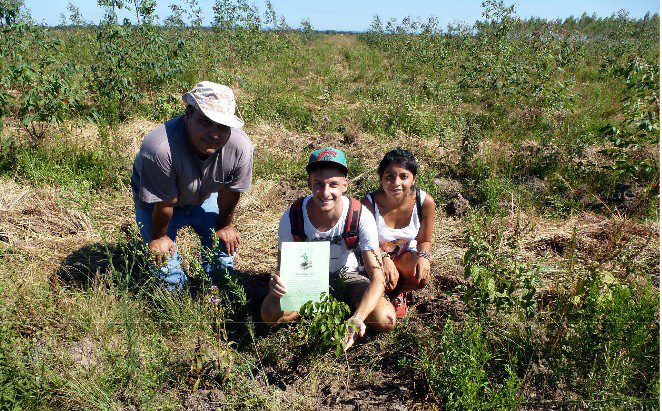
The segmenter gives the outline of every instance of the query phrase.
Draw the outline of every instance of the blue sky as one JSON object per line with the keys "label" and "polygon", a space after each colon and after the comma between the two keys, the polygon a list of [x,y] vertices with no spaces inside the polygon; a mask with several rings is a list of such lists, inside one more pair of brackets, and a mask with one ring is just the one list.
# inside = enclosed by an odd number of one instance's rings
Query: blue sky
{"label": "blue sky", "polygon": [[[299,0],[271,0],[278,15],[283,15],[290,26],[297,27],[302,19],[309,18],[314,29],[322,30],[343,30],[360,31],[367,30],[376,13],[384,22],[391,18],[401,19],[406,16],[426,18],[434,14],[439,20],[443,28],[449,23],[460,22],[472,23],[481,18],[481,1],[417,0],[404,1],[400,0],[375,1],[361,0],[333,0],[329,1]],[[660,4],[658,0],[607,0],[601,1],[579,0],[523,0],[516,2],[516,13],[521,17],[537,16],[549,19],[579,16],[584,12],[604,17],[611,15],[621,9],[626,10],[631,17],[643,17],[646,12],[659,13]],[[58,24],[61,13],[69,14],[66,9],[69,2],[77,6],[87,21],[99,22],[103,13],[95,0],[24,0],[35,21],[53,25]],[[203,11],[204,25],[210,24],[214,0],[197,0]],[[175,0],[157,0],[157,12],[162,20],[170,14],[169,4],[182,2]],[[264,0],[248,0],[264,11]],[[513,3],[506,0],[507,5]]]}

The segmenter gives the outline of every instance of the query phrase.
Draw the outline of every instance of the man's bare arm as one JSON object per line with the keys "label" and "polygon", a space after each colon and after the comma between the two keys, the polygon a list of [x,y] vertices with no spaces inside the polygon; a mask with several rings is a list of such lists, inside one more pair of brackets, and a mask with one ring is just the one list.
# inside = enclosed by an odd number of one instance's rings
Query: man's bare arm
{"label": "man's bare arm", "polygon": [[167,236],[167,229],[174,211],[174,206],[177,201],[177,197],[171,200],[155,203],[152,213],[152,217],[150,231],[150,240],[148,244],[148,248],[154,255],[157,263],[161,265],[163,256],[172,255],[175,251],[175,246],[174,241]]}
{"label": "man's bare arm", "polygon": [[236,207],[240,198],[240,193],[224,189],[220,189],[218,195],[218,205],[219,211],[218,224],[216,230],[216,235],[225,245],[226,251],[229,255],[233,255],[236,252],[239,245],[239,236],[236,228],[232,225]]}
{"label": "man's bare arm", "polygon": [[370,280],[370,284],[364,295],[359,303],[353,316],[364,322],[366,318],[375,308],[380,298],[383,296],[385,288],[381,257],[376,250],[367,250],[362,252],[364,266]]}

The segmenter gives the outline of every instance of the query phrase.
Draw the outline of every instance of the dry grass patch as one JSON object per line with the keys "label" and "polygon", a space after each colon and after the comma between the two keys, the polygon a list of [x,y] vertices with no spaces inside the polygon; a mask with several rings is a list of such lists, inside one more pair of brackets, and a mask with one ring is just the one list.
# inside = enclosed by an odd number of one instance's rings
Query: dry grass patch
{"label": "dry grass patch", "polygon": [[618,255],[628,250],[633,252],[629,258],[637,258],[645,260],[655,259],[659,260],[659,222],[638,222],[616,216],[609,218],[586,212],[571,216],[564,220],[556,220],[540,219],[536,221],[536,227],[523,240],[524,250],[532,254],[526,255],[527,259],[535,259],[542,256],[549,257],[561,257],[574,250],[584,262],[595,262],[607,265],[603,268],[618,269]]}
{"label": "dry grass patch", "polygon": [[0,229],[7,244],[20,250],[25,250],[36,256],[48,255],[48,260],[55,260],[65,255],[70,250],[78,245],[82,245],[99,240],[99,236],[91,219],[81,211],[62,206],[62,194],[52,188],[36,188],[17,183],[3,178],[0,182],[4,187],[0,194]]}
{"label": "dry grass patch", "polygon": [[100,192],[96,193],[94,198],[90,198],[90,208],[89,213],[95,227],[103,236],[106,241],[111,241],[118,238],[122,235],[133,237],[139,236],[135,220],[135,208],[131,189],[128,185],[118,190],[108,193]]}
{"label": "dry grass patch", "polygon": [[284,198],[281,187],[275,182],[270,180],[256,180],[253,185],[253,190],[246,194],[242,195],[238,209],[236,224],[240,232],[242,243],[236,262],[238,269],[268,273],[273,271],[276,267],[278,223],[283,212],[289,205],[288,201]]}
{"label": "dry grass patch", "polygon": [[119,125],[117,129],[111,132],[113,141],[118,147],[122,148],[122,151],[133,159],[138,152],[143,139],[146,135],[157,127],[162,123],[144,119],[133,119],[132,121]]}

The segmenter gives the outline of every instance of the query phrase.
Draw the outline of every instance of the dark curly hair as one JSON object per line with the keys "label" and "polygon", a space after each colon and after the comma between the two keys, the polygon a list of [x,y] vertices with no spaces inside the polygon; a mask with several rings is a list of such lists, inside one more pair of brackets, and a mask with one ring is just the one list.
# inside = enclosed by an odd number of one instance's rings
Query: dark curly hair
{"label": "dark curly hair", "polygon": [[386,153],[384,157],[379,164],[377,172],[380,177],[381,178],[387,167],[394,163],[409,171],[416,177],[418,169],[418,164],[413,154],[408,150],[397,148]]}

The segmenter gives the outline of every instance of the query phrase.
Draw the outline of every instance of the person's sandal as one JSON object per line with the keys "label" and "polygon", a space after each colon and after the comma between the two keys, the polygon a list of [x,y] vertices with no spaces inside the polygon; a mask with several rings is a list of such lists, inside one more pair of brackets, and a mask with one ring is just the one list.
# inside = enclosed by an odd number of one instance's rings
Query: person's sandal
{"label": "person's sandal", "polygon": [[393,305],[395,309],[397,320],[405,317],[407,313],[407,308],[406,293],[403,292],[394,297],[391,297],[390,300]]}

